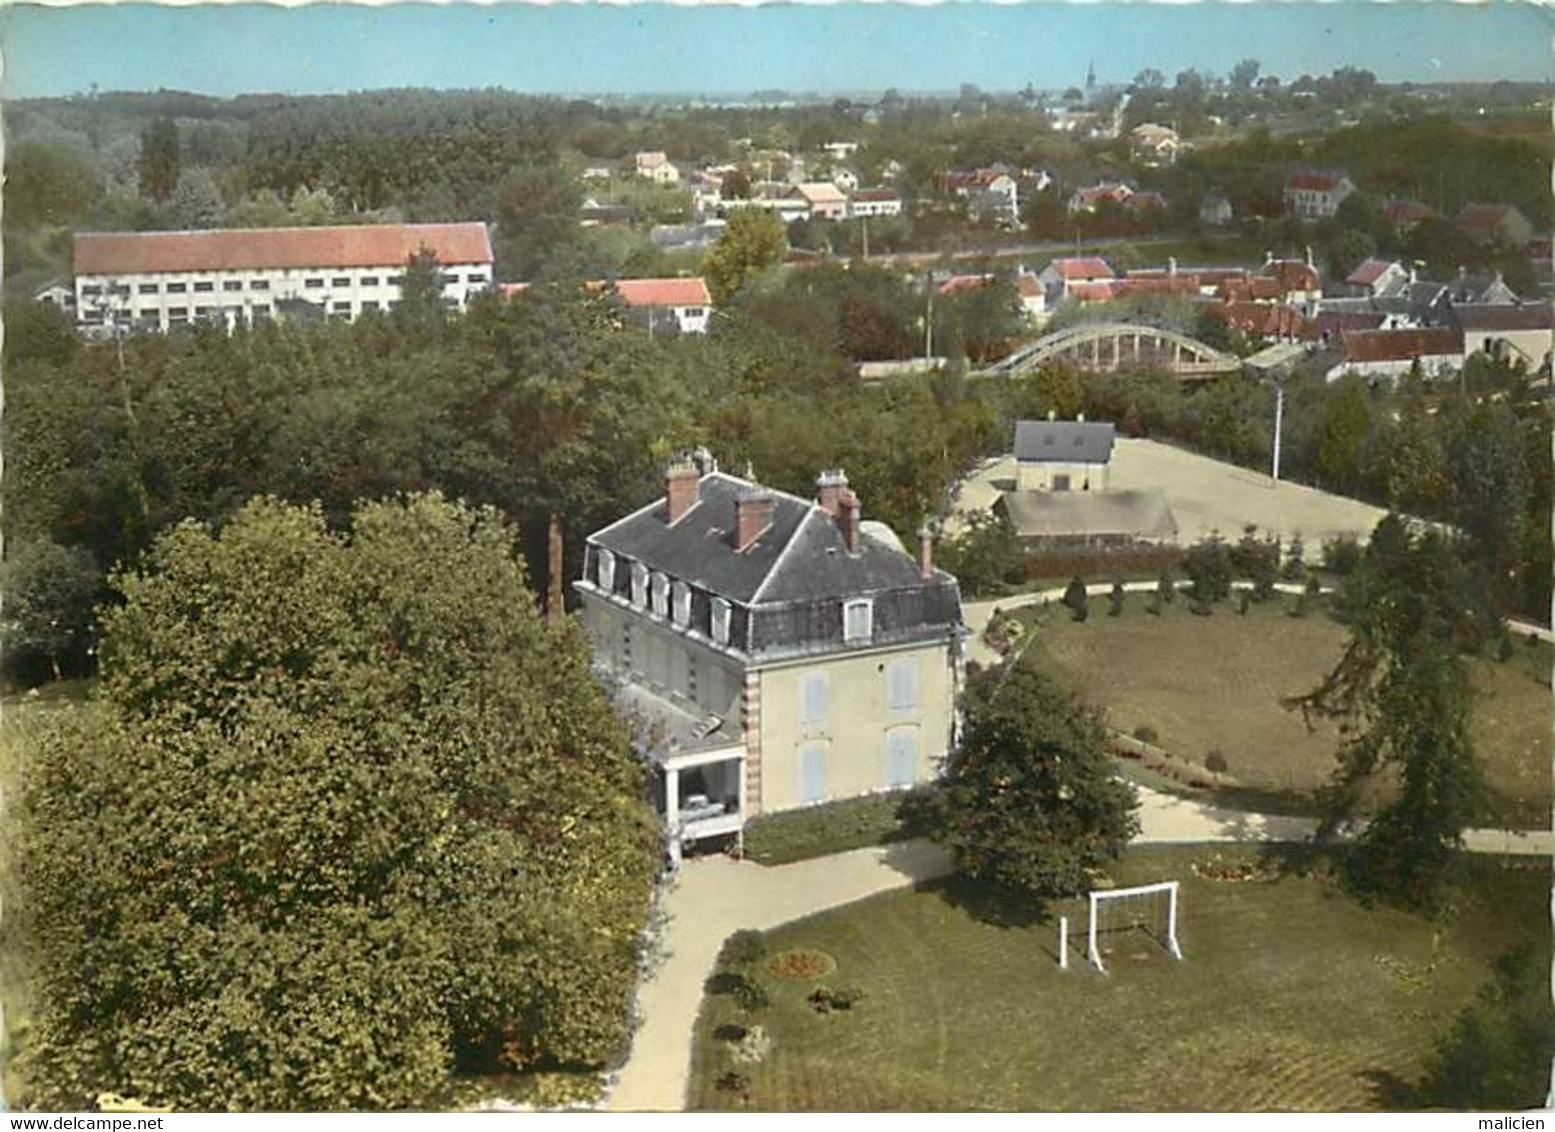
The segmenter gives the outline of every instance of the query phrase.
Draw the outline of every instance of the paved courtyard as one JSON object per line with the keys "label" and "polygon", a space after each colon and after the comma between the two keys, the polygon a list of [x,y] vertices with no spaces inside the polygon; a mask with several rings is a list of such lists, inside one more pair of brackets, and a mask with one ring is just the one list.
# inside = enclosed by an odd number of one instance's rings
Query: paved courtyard
{"label": "paved courtyard", "polygon": [[[1118,438],[1111,459],[1109,487],[1112,491],[1162,490],[1177,522],[1179,543],[1190,544],[1214,532],[1234,541],[1249,523],[1286,541],[1299,532],[1310,556],[1315,556],[1322,542],[1345,534],[1365,539],[1386,512],[1374,506],[1289,482],[1276,482],[1266,475],[1150,440]],[[962,514],[988,509],[1015,480],[1015,461],[1011,455],[982,466],[957,490],[947,528],[952,535],[959,529]]]}

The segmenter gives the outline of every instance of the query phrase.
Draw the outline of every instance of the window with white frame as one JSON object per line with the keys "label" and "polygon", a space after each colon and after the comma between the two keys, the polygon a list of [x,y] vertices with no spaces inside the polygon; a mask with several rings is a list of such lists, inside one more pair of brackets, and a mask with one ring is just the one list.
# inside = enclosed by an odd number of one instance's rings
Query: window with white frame
{"label": "window with white frame", "polygon": [[711,605],[711,624],[712,634],[715,642],[721,645],[728,645],[730,634],[731,605],[727,600],[720,598],[713,598]]}
{"label": "window with white frame", "polygon": [[690,621],[692,598],[691,587],[684,582],[676,581],[671,588],[671,598],[674,622],[677,626],[684,627],[688,626]]}
{"label": "window with white frame", "polygon": [[597,575],[599,588],[608,594],[613,591],[615,566],[615,555],[608,550],[599,549],[597,560]]}
{"label": "window with white frame", "polygon": [[648,572],[646,566],[641,563],[634,562],[632,566],[631,585],[631,600],[635,606],[642,608],[647,605],[648,595]]}
{"label": "window with white frame", "polygon": [[868,642],[872,637],[872,599],[856,599],[844,602],[844,640],[849,643]]}
{"label": "window with white frame", "polygon": [[654,614],[660,617],[667,617],[669,612],[669,579],[663,573],[654,572],[651,577],[651,607]]}
{"label": "window with white frame", "polygon": [[908,657],[894,660],[886,666],[886,702],[889,711],[901,713],[917,710],[919,697],[918,678],[918,657]]}
{"label": "window with white frame", "polygon": [[804,727],[816,727],[824,725],[827,718],[829,694],[829,683],[827,674],[823,672],[813,672],[800,677],[799,724]]}

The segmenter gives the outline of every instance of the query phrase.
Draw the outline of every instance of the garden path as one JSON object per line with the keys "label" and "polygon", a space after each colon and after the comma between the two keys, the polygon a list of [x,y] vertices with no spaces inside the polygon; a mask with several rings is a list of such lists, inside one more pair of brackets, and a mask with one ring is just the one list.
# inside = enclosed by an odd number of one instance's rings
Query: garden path
{"label": "garden path", "polygon": [[[952,863],[947,852],[925,841],[910,841],[771,867],[715,856],[688,859],[660,896],[661,928],[654,960],[639,989],[636,1007],[640,1021],[628,1059],[615,1076],[606,1103],[615,1111],[680,1111],[684,1105],[689,1078],[692,1037],[703,990],[724,940],[737,929],[767,929],[867,897],[947,875]],[[1310,819],[1227,810],[1140,787],[1141,832],[1136,844],[1303,841],[1311,835],[1314,824]],[[1468,830],[1464,837],[1472,852],[1555,855],[1555,833],[1547,831]]]}

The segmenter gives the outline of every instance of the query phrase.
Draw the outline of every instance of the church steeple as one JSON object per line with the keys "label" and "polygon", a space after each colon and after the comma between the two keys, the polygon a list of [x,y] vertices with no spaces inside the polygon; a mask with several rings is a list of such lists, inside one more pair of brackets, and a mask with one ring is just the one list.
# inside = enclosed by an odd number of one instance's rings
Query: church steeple
{"label": "church steeple", "polygon": [[1087,92],[1091,92],[1095,90],[1096,84],[1096,77],[1094,67],[1094,60],[1091,60],[1088,66],[1088,70],[1086,82],[1086,88]]}

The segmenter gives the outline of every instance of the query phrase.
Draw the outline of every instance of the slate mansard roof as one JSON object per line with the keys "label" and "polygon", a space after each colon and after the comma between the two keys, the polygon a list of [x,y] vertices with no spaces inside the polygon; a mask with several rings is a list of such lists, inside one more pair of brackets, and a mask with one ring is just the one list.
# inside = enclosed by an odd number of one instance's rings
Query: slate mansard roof
{"label": "slate mansard roof", "polygon": [[1017,421],[1014,444],[1014,453],[1018,461],[1099,464],[1110,462],[1115,435],[1114,424],[1094,422],[1037,421]]}
{"label": "slate mansard roof", "polygon": [[[872,644],[947,637],[962,632],[959,586],[953,576],[938,568],[925,580],[913,558],[861,526],[855,553],[847,553],[837,520],[817,504],[716,471],[699,477],[699,501],[672,526],[667,521],[667,500],[661,498],[591,535],[585,568],[584,584],[599,586],[598,551],[609,551],[616,559],[611,592],[623,597],[630,592],[630,565],[637,563],[692,588],[692,628],[705,632],[712,598],[723,598],[733,606],[729,644],[757,656],[843,649],[842,607],[845,600],[868,597],[874,600]],[[732,544],[737,498],[760,491],[771,496],[771,524],[741,553]]]}

